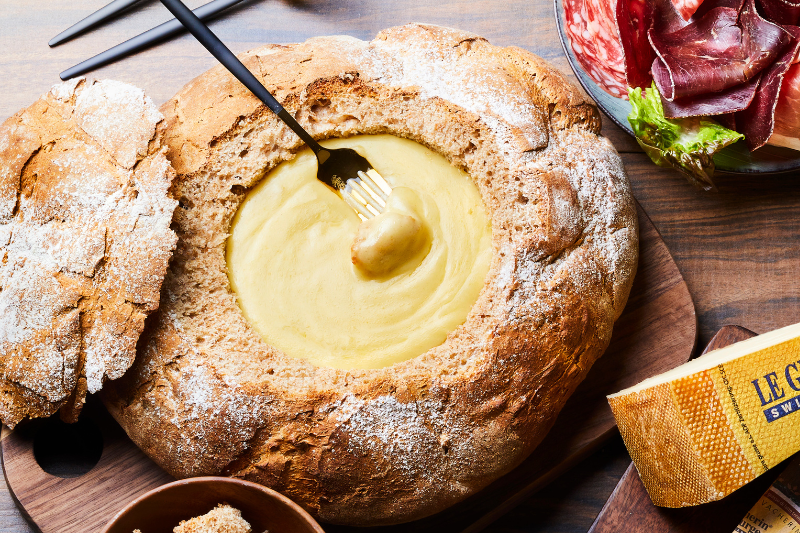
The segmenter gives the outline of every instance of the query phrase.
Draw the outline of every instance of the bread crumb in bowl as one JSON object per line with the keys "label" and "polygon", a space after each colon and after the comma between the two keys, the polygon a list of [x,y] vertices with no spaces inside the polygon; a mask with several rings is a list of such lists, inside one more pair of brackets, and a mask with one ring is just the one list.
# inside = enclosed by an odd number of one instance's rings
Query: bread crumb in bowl
{"label": "bread crumb in bowl", "polygon": [[243,519],[240,511],[226,504],[220,504],[206,514],[186,521],[183,521],[173,529],[173,533],[251,533],[252,529],[247,521]]}
{"label": "bread crumb in bowl", "polygon": [[[244,530],[246,522],[253,533],[271,532],[276,533],[323,533],[322,529],[306,511],[284,496],[262,485],[225,477],[198,477],[190,479],[176,481],[156,487],[132,501],[116,514],[104,527],[103,533],[130,533],[137,529],[144,533],[168,532],[183,521],[183,527],[195,528],[204,525],[208,526],[235,527]],[[220,501],[237,512],[226,510],[220,512]]]}
{"label": "bread crumb in bowl", "polygon": [[[225,503],[221,503],[204,515],[185,520],[173,528],[173,533],[252,533],[252,529],[250,525],[242,516],[241,511]],[[146,533],[136,528],[132,533]],[[263,533],[270,533],[266,529]]]}

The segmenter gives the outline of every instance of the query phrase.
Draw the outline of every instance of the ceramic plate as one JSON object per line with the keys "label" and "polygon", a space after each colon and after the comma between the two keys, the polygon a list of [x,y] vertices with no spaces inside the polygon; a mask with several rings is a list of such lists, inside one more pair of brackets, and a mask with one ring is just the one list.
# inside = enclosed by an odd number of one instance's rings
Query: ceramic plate
{"label": "ceramic plate", "polygon": [[[800,151],[768,145],[753,152],[749,151],[744,143],[740,141],[719,152],[714,158],[716,169],[723,172],[734,173],[769,173],[786,172],[800,169]],[[631,110],[629,101],[611,96],[596,84],[583,69],[573,53],[565,28],[563,0],[554,0],[555,14],[559,35],[564,51],[575,74],[583,88],[605,113],[619,126],[633,136],[627,117]]]}

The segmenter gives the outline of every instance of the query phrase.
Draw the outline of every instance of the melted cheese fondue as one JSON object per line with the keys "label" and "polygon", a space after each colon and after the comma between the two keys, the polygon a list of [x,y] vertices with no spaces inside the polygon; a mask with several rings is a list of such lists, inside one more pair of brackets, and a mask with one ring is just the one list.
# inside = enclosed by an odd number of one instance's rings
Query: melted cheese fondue
{"label": "melted cheese fondue", "polygon": [[317,161],[309,149],[274,169],[250,192],[236,214],[227,245],[229,279],[245,317],[267,342],[290,356],[302,358],[316,365],[344,369],[379,368],[414,357],[442,343],[450,332],[463,323],[483,285],[491,257],[491,230],[479,193],[467,174],[450,165],[443,157],[414,142],[386,135],[329,140],[321,144],[331,148],[350,147],[363,154],[394,189],[385,213],[363,224],[353,210],[333,191],[316,179]]}

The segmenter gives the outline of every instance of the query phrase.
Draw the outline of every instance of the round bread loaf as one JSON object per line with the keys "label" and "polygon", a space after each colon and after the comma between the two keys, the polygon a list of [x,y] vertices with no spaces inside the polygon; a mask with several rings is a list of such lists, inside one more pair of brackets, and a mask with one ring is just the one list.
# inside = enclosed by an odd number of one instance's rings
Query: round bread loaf
{"label": "round bread loaf", "polygon": [[3,259],[0,269],[0,392],[0,420],[11,428],[24,418],[48,416],[61,407],[63,419],[75,420],[88,392],[98,392],[105,380],[119,378],[134,361],[137,342],[147,315],[158,307],[161,283],[177,239],[169,227],[176,202],[167,195],[174,173],[160,144],[164,118],[139,88],[113,81],[90,82],[80,79],[55,86],[30,107],[9,118],[0,128],[0,253]]}
{"label": "round bread loaf", "polygon": [[495,48],[476,35],[436,26],[412,25],[382,31],[372,43],[346,37],[315,38],[299,45],[265,46],[240,56],[242,60],[317,139],[384,133],[412,139],[436,151],[473,177],[492,225],[492,260],[485,284],[466,321],[437,348],[387,368],[351,371],[316,367],[267,345],[242,316],[226,275],[225,244],[231,222],[245,194],[266,172],[304,148],[296,136],[220,67],[195,79],[161,109],[167,116],[169,155],[179,175],[173,192],[179,200],[174,226],[180,239],[164,285],[161,309],[151,322],[132,371],[104,391],[107,405],[135,442],[162,467],[177,477],[218,474],[247,478],[279,490],[325,521],[361,525],[397,523],[433,514],[481,489],[528,456],[549,430],[563,404],[610,342],[613,323],[624,307],[636,268],[638,235],[634,203],[620,159],[608,141],[597,135],[601,120],[595,106],[541,59],[519,48]]}

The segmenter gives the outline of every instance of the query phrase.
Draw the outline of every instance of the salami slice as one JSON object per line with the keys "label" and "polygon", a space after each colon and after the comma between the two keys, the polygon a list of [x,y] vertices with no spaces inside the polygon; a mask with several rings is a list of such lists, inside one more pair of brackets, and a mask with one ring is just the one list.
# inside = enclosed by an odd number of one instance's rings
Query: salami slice
{"label": "salami slice", "polygon": [[627,85],[622,50],[614,16],[614,2],[607,0],[564,0],[566,30],[574,55],[583,68],[596,83],[612,96],[627,98]]}

